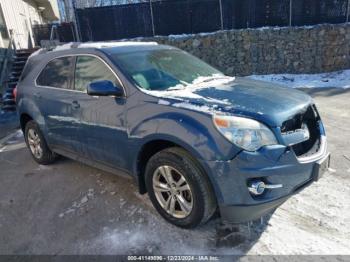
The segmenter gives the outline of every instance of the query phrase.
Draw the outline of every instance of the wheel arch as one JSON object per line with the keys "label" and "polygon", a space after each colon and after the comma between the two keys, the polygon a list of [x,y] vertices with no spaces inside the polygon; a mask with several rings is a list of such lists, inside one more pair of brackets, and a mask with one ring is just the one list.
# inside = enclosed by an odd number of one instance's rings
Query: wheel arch
{"label": "wheel arch", "polygon": [[23,133],[25,132],[25,127],[28,122],[34,120],[33,117],[26,113],[22,113],[20,116],[20,126]]}
{"label": "wheel arch", "polygon": [[216,198],[217,198],[217,188],[215,183],[206,170],[206,169],[198,159],[200,157],[199,153],[192,149],[187,145],[183,143],[169,139],[153,139],[155,140],[150,140],[143,144],[137,155],[135,166],[135,174],[137,175],[137,179],[139,191],[140,194],[144,194],[147,193],[145,182],[145,172],[146,166],[150,158],[155,154],[163,150],[171,147],[175,147],[180,148],[187,152],[190,155],[202,172],[207,178],[213,191]]}

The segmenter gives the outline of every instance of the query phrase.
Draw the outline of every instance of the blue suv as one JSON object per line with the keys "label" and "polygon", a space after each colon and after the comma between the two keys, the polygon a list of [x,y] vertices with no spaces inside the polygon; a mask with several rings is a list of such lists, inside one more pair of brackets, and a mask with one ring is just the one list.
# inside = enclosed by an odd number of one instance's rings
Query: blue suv
{"label": "blue suv", "polygon": [[293,194],[318,179],[328,169],[330,158],[327,149],[325,132],[320,116],[312,99],[303,92],[245,78],[229,77],[197,58],[179,49],[150,42],[102,42],[98,43],[71,43],[48,50],[41,49],[29,58],[17,87],[16,99],[22,129],[29,149],[35,161],[41,164],[50,164],[60,155],[77,160],[109,172],[120,174],[128,174],[134,178],[141,194],[147,192],[155,208],[168,221],[180,227],[191,228],[206,222],[217,212],[225,222],[239,223],[256,219],[273,210]]}

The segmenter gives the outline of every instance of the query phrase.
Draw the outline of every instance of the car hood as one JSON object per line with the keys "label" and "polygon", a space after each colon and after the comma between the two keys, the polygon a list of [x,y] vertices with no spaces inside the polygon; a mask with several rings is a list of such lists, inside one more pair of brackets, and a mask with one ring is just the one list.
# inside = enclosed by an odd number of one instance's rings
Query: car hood
{"label": "car hood", "polygon": [[238,77],[240,78],[232,78],[232,80],[220,83],[218,80],[213,84],[207,83],[205,87],[201,86],[191,86],[190,91],[184,90],[165,92],[158,92],[158,94],[163,93],[166,98],[182,99],[181,103],[172,103],[172,105],[201,111],[220,112],[245,116],[261,121],[272,127],[281,126],[283,122],[291,118],[298,113],[306,110],[309,105],[314,102],[310,96],[298,90],[288,88],[266,82]]}

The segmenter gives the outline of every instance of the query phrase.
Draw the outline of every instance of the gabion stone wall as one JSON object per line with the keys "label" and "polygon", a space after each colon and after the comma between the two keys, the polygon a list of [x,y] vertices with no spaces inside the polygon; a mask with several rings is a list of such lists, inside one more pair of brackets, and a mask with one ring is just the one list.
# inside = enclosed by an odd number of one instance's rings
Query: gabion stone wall
{"label": "gabion stone wall", "polygon": [[350,23],[345,24],[333,25],[320,25],[309,27],[294,27],[249,29],[222,31],[206,34],[187,35],[147,38],[141,38],[140,41],[149,40],[178,47],[187,51],[199,57],[229,75],[271,74],[274,73],[315,73],[333,71],[350,68]]}

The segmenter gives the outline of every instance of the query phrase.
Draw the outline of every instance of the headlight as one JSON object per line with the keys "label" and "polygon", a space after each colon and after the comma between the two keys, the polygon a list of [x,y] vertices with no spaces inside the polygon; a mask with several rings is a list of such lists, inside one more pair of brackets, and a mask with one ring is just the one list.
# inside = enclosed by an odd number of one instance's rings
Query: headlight
{"label": "headlight", "polygon": [[270,129],[263,124],[257,121],[250,119],[242,117],[230,116],[217,116],[217,115],[213,117],[214,123],[217,128],[229,141],[242,148],[248,151],[255,151],[263,146],[270,145],[274,145],[278,143],[275,136]]}

